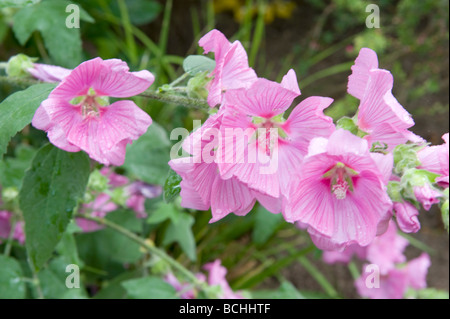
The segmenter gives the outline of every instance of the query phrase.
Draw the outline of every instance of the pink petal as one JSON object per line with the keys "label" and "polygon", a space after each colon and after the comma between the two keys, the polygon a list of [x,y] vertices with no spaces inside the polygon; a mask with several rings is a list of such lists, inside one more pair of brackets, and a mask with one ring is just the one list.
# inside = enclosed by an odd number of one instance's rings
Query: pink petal
{"label": "pink petal", "polygon": [[295,71],[292,69],[290,69],[286,75],[283,78],[281,82],[281,86],[289,90],[290,90],[298,95],[301,95],[301,92],[299,88],[298,83],[297,77]]}
{"label": "pink petal", "polygon": [[322,111],[332,103],[333,99],[321,97],[309,97],[295,107],[282,127],[283,129],[288,135],[290,140],[295,140],[296,145],[300,146],[302,151],[306,155],[309,143],[313,138],[320,137],[329,137],[335,129],[332,118],[324,115]]}
{"label": "pink petal", "polygon": [[327,146],[327,150],[329,154],[334,155],[344,155],[350,153],[360,156],[368,155],[369,153],[368,143],[364,140],[354,135],[348,131],[343,129],[337,129],[330,137]]}
{"label": "pink petal", "polygon": [[426,278],[428,271],[428,269],[431,265],[431,261],[429,255],[423,252],[419,257],[412,260],[408,262],[407,269],[408,276],[409,280],[409,284],[412,288],[417,289],[424,289],[427,287]]}
{"label": "pink petal", "polygon": [[59,82],[69,75],[72,70],[64,68],[58,66],[42,64],[34,63],[33,68],[26,69],[31,75],[39,80],[46,82]]}
{"label": "pink petal", "polygon": [[199,45],[204,49],[204,53],[214,52],[216,61],[222,60],[227,52],[231,46],[231,44],[228,40],[223,33],[215,29],[213,29],[202,37],[199,41]]}
{"label": "pink petal", "polygon": [[385,154],[379,153],[370,153],[371,158],[373,159],[383,177],[384,183],[387,185],[390,179],[391,179],[394,162],[393,155],[392,153]]}
{"label": "pink petal", "polygon": [[348,93],[357,98],[361,100],[363,98],[370,76],[369,71],[378,68],[378,61],[376,53],[372,50],[367,48],[362,48],[359,53],[354,65],[352,67],[352,73],[349,77],[348,84]]}
{"label": "pink petal", "polygon": [[392,74],[388,71],[384,70],[373,70],[369,72],[370,76],[367,88],[364,96],[361,100],[358,113],[358,126],[365,131],[375,130],[377,126],[387,123],[391,125],[396,129],[406,129],[414,125],[414,122],[411,116],[398,102],[392,94],[393,82]]}
{"label": "pink petal", "polygon": [[242,113],[247,115],[268,118],[275,116],[282,113],[287,110],[293,101],[298,95],[290,90],[283,88],[280,84],[264,79],[260,78],[248,89],[231,90],[226,92],[226,103]]}
{"label": "pink petal", "polygon": [[89,117],[73,126],[68,132],[67,137],[69,142],[79,147],[88,153],[90,157],[106,165],[112,164],[118,166],[122,165],[125,159],[125,148],[127,144],[144,134],[152,122],[151,118],[131,101],[118,101],[109,106],[102,109],[102,113],[97,117]]}

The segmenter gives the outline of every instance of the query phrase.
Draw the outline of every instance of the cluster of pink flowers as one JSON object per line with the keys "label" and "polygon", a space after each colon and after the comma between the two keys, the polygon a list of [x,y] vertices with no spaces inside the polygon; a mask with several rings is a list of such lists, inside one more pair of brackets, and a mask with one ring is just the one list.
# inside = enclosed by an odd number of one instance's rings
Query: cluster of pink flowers
{"label": "cluster of pink flowers", "polygon": [[425,253],[414,259],[407,262],[404,252],[409,243],[406,239],[398,235],[395,223],[391,221],[386,232],[382,235],[376,238],[370,245],[363,247],[356,245],[349,246],[341,252],[333,251],[325,251],[322,256],[324,261],[329,264],[340,263],[347,263],[355,256],[370,263],[363,266],[363,272],[359,278],[355,281],[355,285],[359,294],[364,297],[375,299],[402,299],[409,288],[416,289],[423,289],[427,287],[426,282],[426,278],[430,262],[429,256]]}
{"label": "cluster of pink flowers", "polygon": [[[221,265],[221,261],[217,258],[215,261],[204,265],[203,269],[209,273],[206,277],[204,273],[199,273],[196,275],[199,280],[207,283],[211,287],[218,286],[218,299],[245,299],[240,292],[233,292],[226,279],[227,269]],[[168,273],[165,277],[165,281],[174,287],[179,294],[182,299],[195,299],[197,296],[197,291],[193,288],[191,284],[187,283],[181,283],[172,273]]]}
{"label": "cluster of pink flowers", "polygon": [[[257,201],[272,213],[282,213],[286,221],[301,224],[318,247],[325,250],[341,250],[351,245],[366,246],[386,231],[389,222],[395,211],[398,224],[404,231],[413,232],[419,229],[417,207],[408,202],[392,202],[387,191],[388,183],[396,178],[393,174],[394,159],[392,152],[397,145],[410,142],[425,146],[425,140],[408,130],[415,124],[412,118],[392,95],[393,77],[389,71],[378,68],[378,60],[375,51],[364,48],[359,53],[348,80],[348,93],[361,100],[357,114],[352,120],[358,132],[357,136],[334,125],[332,119],[324,115],[323,110],[332,103],[332,99],[325,97],[308,97],[293,108],[288,117],[284,115],[296,98],[301,95],[295,72],[291,69],[280,83],[257,77],[248,64],[246,53],[239,41],[231,43],[218,30],[212,30],[199,41],[205,52],[215,52],[216,67],[210,75],[208,103],[212,107],[218,107],[218,111],[184,141],[183,148],[190,156],[170,160],[169,166],[182,177],[181,188],[182,206],[200,210],[211,210],[213,223],[231,213],[242,216],[247,214]],[[418,155],[423,167],[442,175],[436,182],[448,183],[448,144],[443,146],[427,147]],[[439,201],[440,194],[423,186],[416,189],[416,200],[426,208]]]}
{"label": "cluster of pink flowers", "polygon": [[[162,188],[157,185],[151,185],[140,181],[130,182],[127,177],[116,173],[107,167],[103,167],[99,172],[108,179],[108,190],[95,195],[94,201],[81,205],[80,212],[95,217],[103,218],[109,213],[121,208],[119,204],[113,201],[111,195],[115,189],[122,188],[123,190],[123,197],[126,198],[125,202],[125,206],[135,212],[137,218],[144,218],[148,216],[144,205],[147,198],[154,198],[160,196],[162,192]],[[77,218],[77,225],[85,232],[92,232],[103,228],[104,227],[93,221],[82,218]]]}
{"label": "cluster of pink flowers", "polygon": [[[315,96],[305,98],[288,112],[293,102],[301,95],[295,71],[290,69],[280,83],[260,78],[249,65],[245,50],[239,40],[231,43],[219,30],[212,30],[198,41],[205,53],[214,52],[216,65],[209,75],[207,102],[213,110],[204,124],[184,141],[183,148],[190,156],[173,159],[169,162],[170,167],[181,176],[181,194],[183,207],[201,210],[211,209],[213,223],[232,213],[241,216],[248,214],[257,201],[273,214],[282,213],[286,221],[299,224],[306,229],[317,246],[325,250],[341,250],[352,245],[367,246],[386,230],[391,217],[395,215],[399,228],[407,233],[420,230],[418,202],[427,210],[434,204],[439,203],[443,193],[428,182],[414,184],[407,201],[392,200],[388,194],[388,184],[401,178],[393,174],[394,160],[393,151],[398,146],[409,142],[423,147],[416,155],[421,164],[416,169],[424,169],[439,175],[435,182],[442,187],[448,187],[449,165],[448,134],[444,135],[445,144],[438,146],[427,146],[424,140],[409,130],[414,124],[413,119],[392,94],[393,76],[389,71],[379,68],[377,55],[373,50],[366,48],[361,49],[348,77],[348,93],[360,100],[357,115],[351,120],[357,133],[335,126],[332,119],[323,113],[333,102],[332,98]],[[51,143],[67,151],[73,152],[84,150],[93,159],[106,165],[120,165],[124,163],[126,145],[144,134],[153,120],[130,100],[120,100],[110,104],[108,97],[121,98],[134,96],[146,90],[155,80],[149,71],[130,72],[125,62],[116,59],[106,60],[96,58],[83,63],[73,70],[47,68],[38,64],[28,71],[44,81],[61,81],[37,110],[32,122],[35,127],[46,131]],[[107,194],[101,194],[88,208],[100,217],[116,208]],[[130,190],[130,201],[142,199]]]}

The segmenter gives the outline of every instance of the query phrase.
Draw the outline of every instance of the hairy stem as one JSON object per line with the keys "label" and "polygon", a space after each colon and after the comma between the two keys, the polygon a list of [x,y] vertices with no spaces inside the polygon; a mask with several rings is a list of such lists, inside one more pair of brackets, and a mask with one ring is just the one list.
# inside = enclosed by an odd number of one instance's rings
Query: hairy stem
{"label": "hairy stem", "polygon": [[[210,109],[206,101],[206,100],[191,98],[186,96],[169,94],[164,92],[162,93],[155,91],[151,90],[147,90],[138,95],[147,98],[156,100],[167,103],[171,103],[199,109]],[[24,78],[10,77],[0,75],[0,83],[5,83],[25,88],[42,82],[28,78]]]}

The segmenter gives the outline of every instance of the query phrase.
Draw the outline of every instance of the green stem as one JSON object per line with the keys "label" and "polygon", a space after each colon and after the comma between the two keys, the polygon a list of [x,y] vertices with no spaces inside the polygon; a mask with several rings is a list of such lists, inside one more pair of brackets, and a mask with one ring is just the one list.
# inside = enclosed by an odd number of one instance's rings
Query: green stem
{"label": "green stem", "polygon": [[149,244],[142,238],[133,233],[126,229],[106,219],[94,217],[89,215],[81,214],[76,214],[75,217],[83,218],[89,220],[93,221],[110,228],[125,236],[134,241],[140,245],[153,255],[157,256],[167,262],[171,266],[182,274],[190,281],[199,288],[204,289],[205,283],[199,280],[194,274],[163,251],[156,247]]}
{"label": "green stem", "polygon": [[127,50],[131,60],[132,64],[136,64],[138,59],[138,56],[136,44],[133,34],[132,27],[132,25],[130,21],[128,10],[126,4],[124,0],[118,0],[118,4],[122,21],[122,23],[125,33],[125,37],[128,50]]}
{"label": "green stem", "polygon": [[11,251],[13,239],[17,222],[13,216],[14,219],[12,223],[11,222],[11,227],[10,232],[8,236],[7,242],[4,250],[4,254],[5,256],[9,256]]}
{"label": "green stem", "polygon": [[0,62],[0,69],[6,69],[8,64],[7,62]]}
{"label": "green stem", "polygon": [[334,298],[338,298],[339,296],[337,292],[334,288],[325,277],[305,256],[302,256],[298,258],[298,260],[302,265],[318,283],[330,297]]}
{"label": "green stem", "polygon": [[185,73],[179,77],[169,84],[169,86],[173,87],[178,84],[182,82],[182,81],[188,77],[189,77],[189,73]]}
{"label": "green stem", "polygon": [[321,70],[309,76],[302,80],[302,84],[303,88],[305,88],[316,81],[323,78],[343,72],[350,72],[350,68],[355,63],[352,61],[348,62],[347,62],[335,65],[326,69]]}
{"label": "green stem", "polygon": [[360,273],[354,261],[352,261],[348,264],[348,268],[353,279],[355,280],[359,278],[361,274]]}

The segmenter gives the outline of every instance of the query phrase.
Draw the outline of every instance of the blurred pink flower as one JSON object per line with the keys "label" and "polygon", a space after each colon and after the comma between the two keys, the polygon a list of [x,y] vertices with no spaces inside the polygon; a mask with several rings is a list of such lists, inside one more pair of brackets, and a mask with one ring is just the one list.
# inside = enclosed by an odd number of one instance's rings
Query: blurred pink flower
{"label": "blurred pink flower", "polygon": [[[80,213],[89,215],[95,217],[103,218],[109,213],[118,209],[118,205],[112,202],[110,196],[106,194],[102,193],[97,196],[92,202],[86,204],[82,204],[80,208]],[[76,218],[77,225],[82,229],[83,232],[91,232],[99,230],[105,227],[93,221],[82,218]]]}
{"label": "blurred pink flower", "polygon": [[428,271],[428,269],[431,264],[429,256],[424,252],[421,256],[408,262],[404,267],[391,269],[388,273],[379,275],[379,287],[368,285],[369,278],[373,273],[366,265],[360,278],[355,281],[355,285],[359,294],[363,297],[367,297],[371,299],[399,299],[403,298],[408,288],[418,289],[422,289],[426,288],[426,278]]}
{"label": "blurred pink flower", "polygon": [[123,165],[126,145],[144,134],[152,122],[150,116],[139,108],[132,100],[122,100],[109,104],[108,97],[124,98],[134,96],[146,90],[154,81],[154,77],[149,71],[130,72],[126,63],[117,59],[103,60],[99,57],[79,64],[52,92],[47,99],[43,101],[37,110],[32,121],[33,126],[47,132],[50,142],[61,149],[71,152],[86,151],[92,159],[107,165]]}
{"label": "blurred pink flower", "polygon": [[[10,235],[11,231],[11,219],[13,215],[11,212],[5,211],[0,211],[0,243],[2,242],[1,239],[8,239]],[[24,222],[22,221],[17,221],[15,225],[13,236],[12,238],[16,240],[21,244],[23,245],[25,243]]]}
{"label": "blurred pink flower", "polygon": [[221,293],[220,299],[244,299],[240,292],[233,292],[226,279],[227,269],[221,265],[221,261],[217,258],[215,261],[204,265],[202,268],[209,272],[207,280],[208,285],[212,286],[216,285],[220,286],[222,290],[222,295]]}
{"label": "blurred pink flower", "polygon": [[283,204],[283,212],[285,219],[289,222],[299,221],[308,225],[308,230],[314,243],[321,249],[328,250],[341,250],[350,245],[355,244],[366,246],[372,242],[380,229],[386,230],[379,225],[389,221],[392,203],[386,191],[386,185],[389,179],[393,163],[392,155],[384,155],[378,154],[374,157],[369,151],[367,141],[353,135],[347,131],[338,128],[328,139],[322,138],[314,138],[310,145],[308,154],[294,176],[291,180],[289,193]]}

